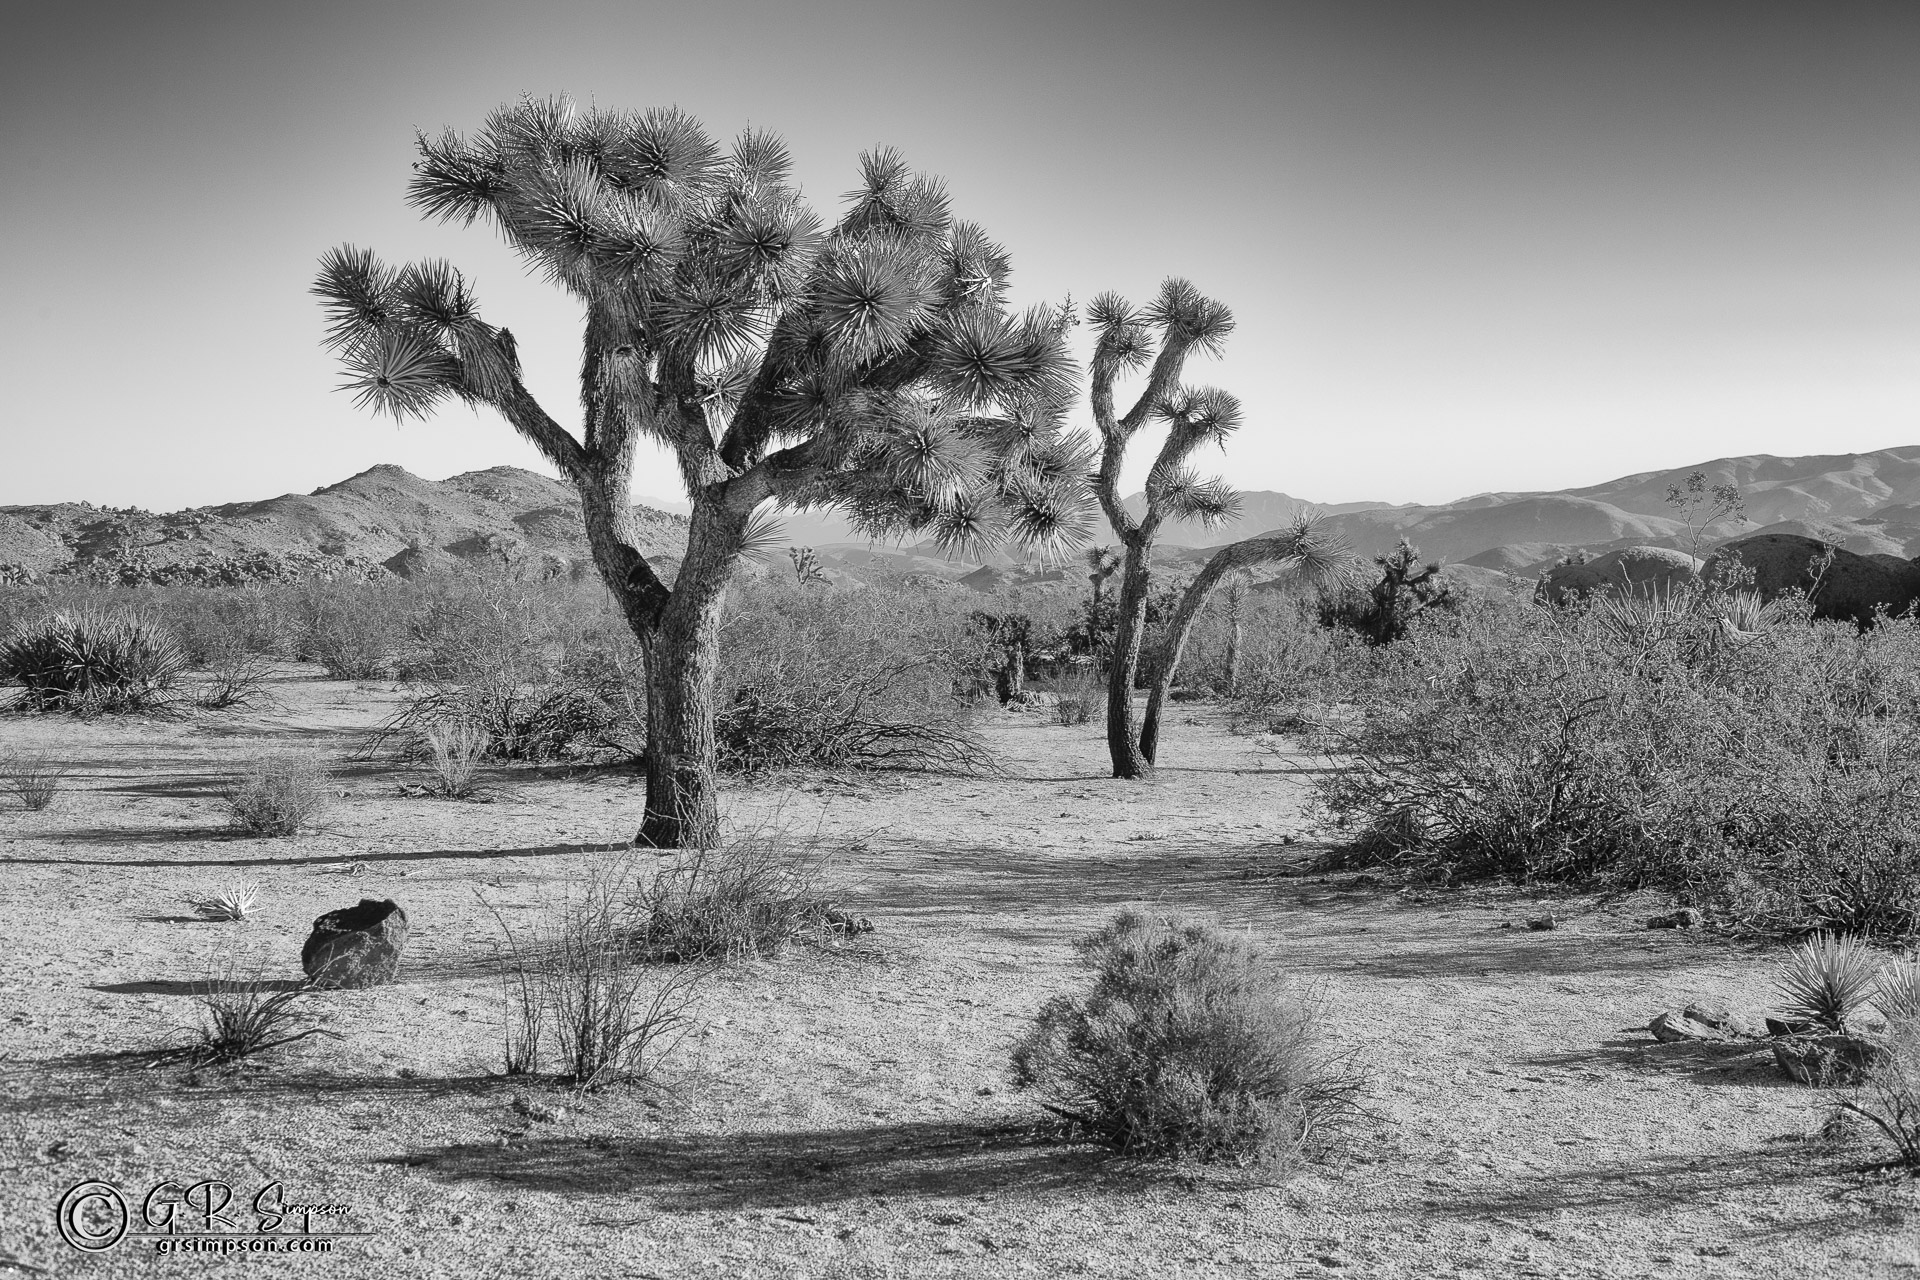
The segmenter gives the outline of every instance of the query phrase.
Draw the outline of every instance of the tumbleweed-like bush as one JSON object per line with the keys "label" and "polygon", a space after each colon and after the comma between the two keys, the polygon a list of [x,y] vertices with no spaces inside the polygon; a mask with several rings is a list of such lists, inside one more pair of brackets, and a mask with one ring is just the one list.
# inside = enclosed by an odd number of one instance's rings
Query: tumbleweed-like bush
{"label": "tumbleweed-like bush", "polygon": [[224,793],[234,827],[261,836],[291,836],[308,826],[331,806],[326,771],[319,762],[299,753],[272,753],[256,761],[228,783]]}
{"label": "tumbleweed-like bush", "polygon": [[1326,1150],[1358,1116],[1362,1077],[1328,1042],[1315,998],[1295,988],[1251,944],[1200,923],[1155,919],[1130,911],[1077,946],[1096,977],[1089,993],[1050,1000],[1012,1054],[1014,1082],[1045,1095],[1049,1109],[1120,1154],[1198,1159],[1267,1167],[1284,1166]]}

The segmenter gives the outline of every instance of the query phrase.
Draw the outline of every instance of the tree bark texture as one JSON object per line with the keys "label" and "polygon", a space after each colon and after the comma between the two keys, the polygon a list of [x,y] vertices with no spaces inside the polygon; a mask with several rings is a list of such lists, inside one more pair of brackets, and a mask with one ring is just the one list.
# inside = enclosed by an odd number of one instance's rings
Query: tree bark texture
{"label": "tree bark texture", "polygon": [[1108,674],[1107,737],[1114,778],[1148,778],[1153,772],[1152,759],[1141,751],[1136,735],[1132,686],[1138,669],[1146,621],[1152,550],[1151,542],[1140,538],[1138,546],[1130,546],[1118,600],[1114,648]]}

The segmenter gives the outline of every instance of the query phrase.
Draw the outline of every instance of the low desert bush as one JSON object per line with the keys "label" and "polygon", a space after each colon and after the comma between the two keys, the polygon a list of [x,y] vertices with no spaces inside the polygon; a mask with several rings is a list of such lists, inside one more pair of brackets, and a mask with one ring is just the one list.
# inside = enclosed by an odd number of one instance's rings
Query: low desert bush
{"label": "low desert bush", "polygon": [[1057,680],[1036,683],[1035,688],[1054,694],[1057,699],[1052,709],[1055,723],[1062,726],[1080,726],[1104,717],[1107,700],[1105,682],[1097,671],[1088,666]]}
{"label": "low desert bush", "polygon": [[1920,626],[1894,619],[1865,632],[1775,609],[1754,632],[1730,627],[1719,597],[1701,592],[1678,604],[1644,609],[1630,618],[1588,607],[1455,614],[1416,621],[1401,642],[1372,649],[1342,676],[1343,707],[1320,733],[1340,768],[1317,782],[1317,795],[1335,821],[1359,832],[1390,830],[1418,837],[1375,842],[1381,860],[1431,874],[1664,886],[1735,925],[1800,934],[1826,931],[1895,939],[1920,931]]}
{"label": "low desert bush", "polygon": [[424,766],[431,780],[434,793],[447,799],[465,799],[473,794],[478,764],[487,745],[484,733],[470,722],[452,721],[426,726],[421,735],[425,755]]}
{"label": "low desert bush", "polygon": [[1860,1088],[1839,1104],[1843,1110],[1867,1120],[1893,1148],[1896,1162],[1906,1167],[1915,1177],[1920,1177],[1920,1018],[1898,1020],[1893,1024]]}
{"label": "low desert bush", "polygon": [[224,710],[258,704],[266,695],[266,686],[274,671],[274,663],[269,657],[249,652],[234,652],[216,657],[205,666],[193,695],[195,705],[208,710]]}
{"label": "low desert bush", "polygon": [[821,935],[829,926],[831,903],[825,888],[831,862],[815,843],[790,840],[777,833],[759,832],[734,837],[711,848],[688,850],[633,884],[633,933],[639,953],[650,959],[673,961],[728,961],[781,954],[800,938]]}
{"label": "low desert bush", "polygon": [[132,613],[85,611],[52,614],[19,626],[0,642],[0,682],[24,686],[26,706],[34,709],[72,711],[84,714],[154,710],[171,703],[173,686],[188,665],[184,654],[172,636],[153,620]]}
{"label": "low desert bush", "polygon": [[330,807],[327,772],[317,760],[299,753],[273,753],[260,758],[228,783],[224,793],[232,824],[239,829],[260,836],[291,836],[310,825]]}
{"label": "low desert bush", "polygon": [[341,680],[366,680],[392,675],[407,644],[412,601],[407,583],[312,580],[288,589],[287,599],[296,651],[301,658],[320,664],[331,678]]}
{"label": "low desert bush", "polygon": [[959,603],[932,589],[901,584],[845,593],[807,589],[776,579],[738,586],[725,620],[715,728],[720,764],[737,772],[799,766],[882,768],[968,773],[990,770],[993,761],[971,726],[969,705],[955,694],[983,664],[982,638]]}
{"label": "low desert bush", "polygon": [[1274,1168],[1323,1152],[1359,1114],[1360,1076],[1329,1046],[1315,998],[1296,990],[1249,943],[1202,924],[1158,920],[1127,912],[1077,947],[1096,975],[1090,993],[1050,1000],[1012,1054],[1015,1082],[1046,1095],[1049,1107],[1088,1135],[1126,1155],[1188,1158]]}
{"label": "low desert bush", "polygon": [[0,753],[0,786],[13,795],[28,811],[42,811],[48,809],[58,796],[60,784],[69,770],[45,752],[34,750],[9,750]]}
{"label": "low desert bush", "polygon": [[516,936],[496,912],[503,936],[501,975],[505,992],[504,1067],[509,1075],[534,1075],[551,1064],[562,1078],[582,1089],[651,1080],[690,1026],[689,1011],[706,969],[690,965],[665,969],[641,964],[632,936],[632,864],[623,860],[595,868],[544,921],[525,934]]}
{"label": "low desert bush", "polygon": [[263,966],[245,970],[228,959],[211,964],[208,974],[192,991],[202,1014],[198,1025],[192,1029],[187,1053],[195,1061],[208,1064],[230,1064],[325,1032],[313,1023],[304,1003],[305,990],[262,979]]}

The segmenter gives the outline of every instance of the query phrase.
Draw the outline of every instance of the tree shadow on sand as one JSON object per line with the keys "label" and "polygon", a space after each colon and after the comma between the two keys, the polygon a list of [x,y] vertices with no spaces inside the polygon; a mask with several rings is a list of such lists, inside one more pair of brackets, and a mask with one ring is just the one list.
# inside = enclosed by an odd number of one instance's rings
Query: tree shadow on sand
{"label": "tree shadow on sand", "polygon": [[1069,1187],[1084,1191],[1091,1171],[1111,1158],[1096,1147],[1059,1144],[1027,1123],[974,1124],[922,1121],[867,1128],[621,1138],[556,1136],[526,1139],[506,1146],[457,1144],[387,1159],[449,1181],[477,1181],[577,1196],[646,1195],[663,1211],[733,1211],[831,1204],[862,1196],[940,1197],[1014,1191],[1031,1194]]}
{"label": "tree shadow on sand", "polygon": [[[1833,1181],[1824,1196],[1836,1202],[1856,1189],[1852,1176],[1877,1167],[1862,1160],[1861,1153],[1818,1142],[1787,1140],[1744,1151],[1660,1155],[1535,1176],[1518,1185],[1440,1193],[1423,1202],[1430,1212],[1470,1219],[1525,1219],[1575,1212],[1598,1213],[1621,1210],[1639,1220],[1654,1220],[1682,1209],[1712,1207],[1788,1186],[1802,1187],[1817,1179]],[[1729,1221],[1728,1236],[1752,1245],[1785,1235],[1826,1240],[1872,1231],[1884,1231],[1886,1226],[1841,1203],[1829,1214],[1737,1228]]]}

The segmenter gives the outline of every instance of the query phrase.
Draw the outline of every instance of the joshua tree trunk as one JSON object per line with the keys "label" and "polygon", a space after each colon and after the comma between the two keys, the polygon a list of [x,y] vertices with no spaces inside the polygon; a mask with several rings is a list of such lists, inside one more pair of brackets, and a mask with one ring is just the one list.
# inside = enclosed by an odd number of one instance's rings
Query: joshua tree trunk
{"label": "joshua tree trunk", "polygon": [[1153,775],[1152,755],[1143,752],[1136,736],[1132,685],[1137,671],[1145,627],[1151,566],[1151,542],[1142,538],[1137,555],[1130,552],[1118,600],[1114,648],[1108,674],[1107,737],[1114,778],[1145,778]]}
{"label": "joshua tree trunk", "polygon": [[[1278,537],[1245,540],[1219,549],[1187,586],[1174,612],[1160,648],[1139,739],[1139,751],[1150,767],[1156,756],[1160,723],[1164,705],[1193,627],[1213,591],[1231,574],[1264,562],[1294,560],[1303,577],[1323,580],[1336,574],[1344,562],[1344,548],[1323,537],[1311,521],[1303,521]],[[1234,625],[1238,630],[1240,618],[1236,609]]]}
{"label": "joshua tree trunk", "polygon": [[1226,693],[1230,698],[1238,695],[1243,636],[1246,587],[1244,579],[1236,578],[1228,589],[1227,608],[1229,627],[1225,659]]}

